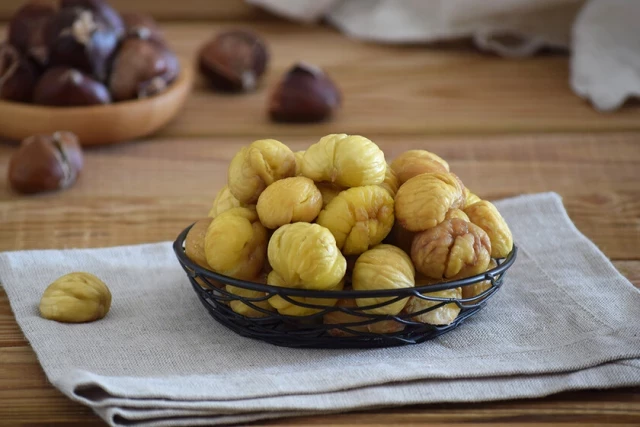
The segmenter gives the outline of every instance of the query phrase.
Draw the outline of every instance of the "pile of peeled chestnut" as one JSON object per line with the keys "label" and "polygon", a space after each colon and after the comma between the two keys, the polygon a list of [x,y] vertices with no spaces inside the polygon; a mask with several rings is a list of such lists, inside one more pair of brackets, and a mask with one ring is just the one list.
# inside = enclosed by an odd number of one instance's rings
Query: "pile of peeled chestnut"
{"label": "pile of peeled chestnut", "polygon": [[[324,137],[304,151],[294,153],[285,145],[274,139],[258,140],[241,149],[230,162],[227,185],[218,192],[207,218],[197,221],[186,236],[185,253],[196,264],[225,276],[283,287],[310,290],[374,290],[408,288],[474,276],[496,267],[496,259],[504,258],[512,251],[513,241],[509,227],[494,205],[471,192],[442,158],[426,150],[409,150],[388,163],[382,150],[371,140],[358,135],[332,134]],[[322,311],[302,304],[358,308],[367,314],[392,315],[404,314],[415,321],[435,325],[450,325],[461,310],[454,302],[425,312],[438,303],[413,296],[395,301],[392,297],[339,299],[269,296],[265,293],[217,283],[238,298],[229,302],[231,310],[245,317],[265,317],[275,312],[290,316],[309,316]],[[455,299],[476,297],[492,286],[488,280],[469,286],[424,295]],[[351,328],[374,333],[393,333],[405,328],[399,321],[381,321]],[[352,323],[367,319],[339,311],[324,314],[325,324]],[[329,329],[335,335],[346,334],[341,328]],[[241,299],[253,297],[253,308]]]}
{"label": "pile of peeled chestnut", "polygon": [[178,76],[180,67],[176,56],[168,46],[161,32],[153,19],[147,16],[133,13],[118,14],[105,0],[60,0],[56,2],[29,2],[16,11],[9,24],[7,41],[0,44],[0,99],[18,102],[61,107],[95,105],[153,96],[165,90]]}

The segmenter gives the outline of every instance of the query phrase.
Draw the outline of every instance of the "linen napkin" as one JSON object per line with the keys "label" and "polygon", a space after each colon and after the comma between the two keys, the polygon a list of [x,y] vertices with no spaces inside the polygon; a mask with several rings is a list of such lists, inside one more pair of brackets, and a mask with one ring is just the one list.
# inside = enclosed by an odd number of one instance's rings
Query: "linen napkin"
{"label": "linen napkin", "polygon": [[[172,251],[171,242],[114,248],[10,252],[0,254],[0,280],[8,295],[16,319],[34,349],[49,380],[67,396],[89,406],[111,426],[199,425],[240,423],[269,418],[431,402],[469,402],[542,396],[565,390],[640,385],[640,292],[621,276],[603,254],[571,224],[557,193],[543,193],[499,201],[497,205],[510,225],[520,249],[518,259],[505,278],[505,284],[486,307],[455,330],[424,344],[384,349],[320,350],[282,348],[239,336],[215,322],[200,303]],[[38,300],[48,284],[63,274],[76,270],[95,273],[111,287],[113,298],[112,310],[104,319],[93,323],[68,325],[39,318]]]}
{"label": "linen napkin", "polygon": [[640,34],[637,30],[637,19],[640,14],[640,2],[635,0],[358,0],[245,0],[249,3],[296,21],[310,23],[323,19],[350,37],[378,43],[420,43],[468,37],[481,49],[512,58],[531,56],[545,48],[563,49],[571,51],[571,71],[569,84],[576,94],[591,101],[596,109],[603,111],[616,111],[629,97],[640,97]]}

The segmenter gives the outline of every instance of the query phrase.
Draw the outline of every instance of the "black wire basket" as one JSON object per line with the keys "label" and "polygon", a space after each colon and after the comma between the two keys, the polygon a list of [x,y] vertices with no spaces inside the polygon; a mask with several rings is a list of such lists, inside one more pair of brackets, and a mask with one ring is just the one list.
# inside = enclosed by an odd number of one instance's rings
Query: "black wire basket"
{"label": "black wire basket", "polygon": [[[503,284],[505,274],[515,261],[518,249],[514,246],[507,258],[496,260],[497,266],[479,275],[463,279],[410,288],[363,291],[346,290],[336,291],[322,291],[287,288],[236,279],[213,272],[198,265],[189,259],[185,253],[184,244],[190,226],[179,235],[173,246],[176,256],[188,276],[194,290],[213,318],[239,335],[264,341],[280,346],[303,348],[363,348],[386,347],[421,343],[453,330],[481,309]],[[372,314],[378,309],[405,299],[414,297],[413,301],[425,307],[411,312],[401,311],[398,315]],[[274,297],[310,313],[299,316],[281,314],[270,307],[267,301]],[[481,291],[465,298],[461,297],[433,296],[437,292],[456,290],[474,286]],[[438,324],[437,318],[443,309],[458,314],[447,324]],[[382,302],[359,307],[354,301],[365,298],[385,298]],[[231,308],[232,304],[240,304],[251,311],[255,317],[249,317],[239,314]],[[335,305],[327,305],[326,300],[337,301]]]}

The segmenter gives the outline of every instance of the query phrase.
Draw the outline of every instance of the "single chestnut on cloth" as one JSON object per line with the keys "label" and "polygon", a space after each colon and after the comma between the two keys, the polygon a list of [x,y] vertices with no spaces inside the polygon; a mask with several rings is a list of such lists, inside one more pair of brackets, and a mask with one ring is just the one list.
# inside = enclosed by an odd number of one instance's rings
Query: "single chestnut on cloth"
{"label": "single chestnut on cloth", "polygon": [[78,176],[83,167],[83,155],[77,136],[70,132],[56,132],[51,135],[34,135],[24,140],[19,148],[10,159],[8,171],[8,182],[15,191],[22,193],[34,193],[45,192],[68,188],[75,183]]}

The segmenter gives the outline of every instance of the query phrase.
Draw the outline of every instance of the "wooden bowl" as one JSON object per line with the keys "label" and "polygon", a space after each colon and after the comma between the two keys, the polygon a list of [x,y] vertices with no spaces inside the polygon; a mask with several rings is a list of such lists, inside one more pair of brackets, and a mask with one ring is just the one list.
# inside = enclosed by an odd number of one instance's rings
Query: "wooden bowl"
{"label": "wooden bowl", "polygon": [[15,140],[21,140],[31,135],[59,131],[71,131],[77,135],[82,145],[91,145],[110,144],[134,139],[154,133],[167,124],[181,109],[191,89],[195,73],[191,67],[183,67],[178,77],[165,92],[155,96],[139,100],[125,101],[104,105],[84,107],[53,107],[0,101],[0,137]]}

